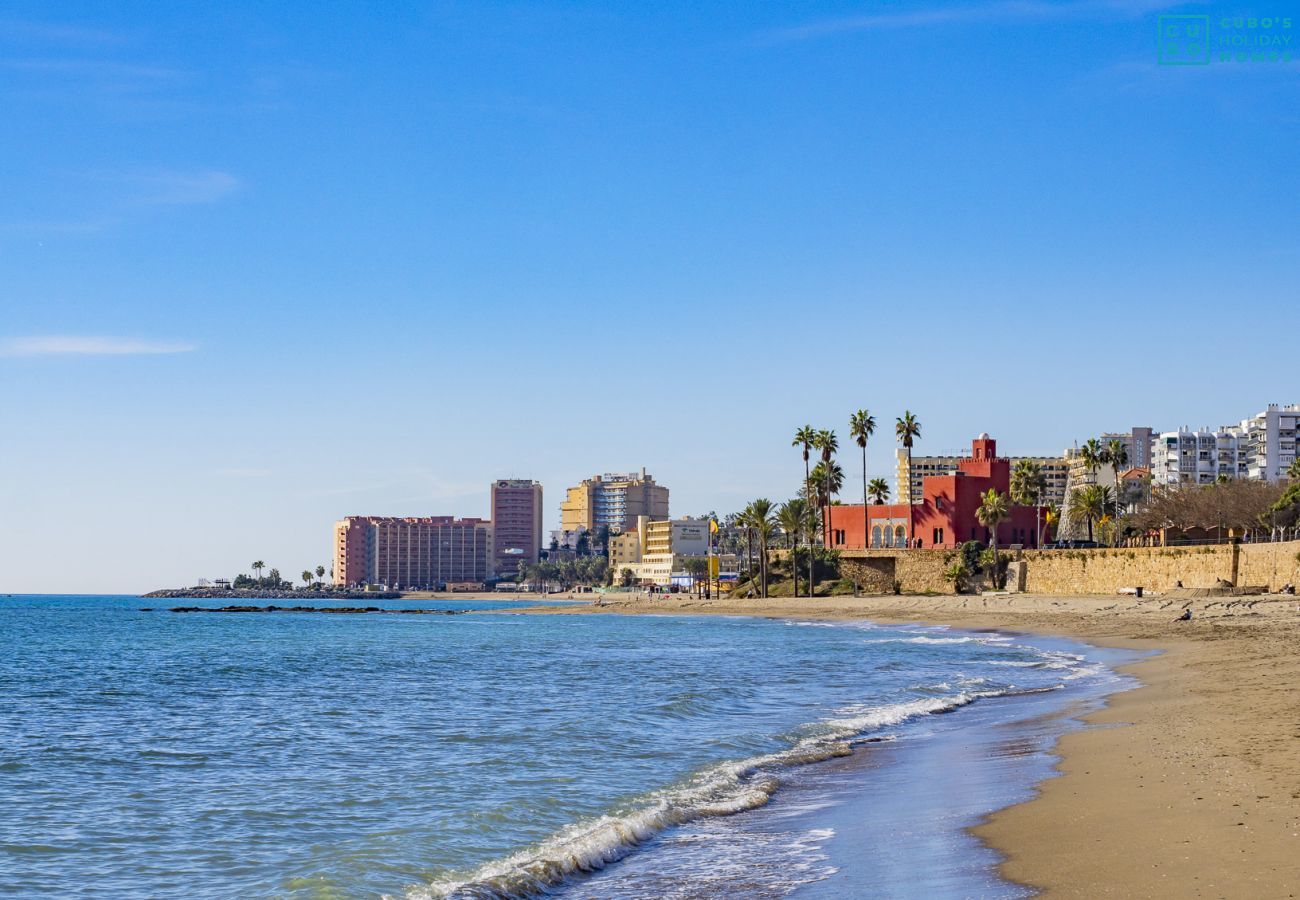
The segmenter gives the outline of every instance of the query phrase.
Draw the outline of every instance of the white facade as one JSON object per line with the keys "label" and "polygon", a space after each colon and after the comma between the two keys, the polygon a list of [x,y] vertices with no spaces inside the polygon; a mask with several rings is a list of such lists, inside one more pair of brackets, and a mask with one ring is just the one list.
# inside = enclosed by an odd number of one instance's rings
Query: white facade
{"label": "white facade", "polygon": [[1151,465],[1152,483],[1158,485],[1194,484],[1213,484],[1222,476],[1231,479],[1248,478],[1248,466],[1240,435],[1227,428],[1215,431],[1204,429],[1193,431],[1187,429],[1159,434],[1152,438]]}
{"label": "white facade", "polygon": [[1159,434],[1152,438],[1152,476],[1154,484],[1207,484],[1215,482],[1221,475],[1233,479],[1245,479],[1275,482],[1281,480],[1296,457],[1297,424],[1300,420],[1300,404],[1281,407],[1275,404],[1254,416],[1243,420],[1237,425],[1194,431],[1187,429]]}
{"label": "white facade", "polygon": [[1241,422],[1234,430],[1238,432],[1245,457],[1248,479],[1277,482],[1284,477],[1288,468],[1296,458],[1297,423],[1300,418],[1300,405],[1294,404],[1284,407],[1272,403],[1262,412]]}

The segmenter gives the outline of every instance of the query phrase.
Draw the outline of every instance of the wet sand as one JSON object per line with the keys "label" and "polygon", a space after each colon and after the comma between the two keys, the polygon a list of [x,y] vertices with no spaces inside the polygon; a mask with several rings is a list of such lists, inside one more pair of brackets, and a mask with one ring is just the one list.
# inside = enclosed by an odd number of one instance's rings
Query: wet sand
{"label": "wet sand", "polygon": [[[1044,781],[1033,800],[996,813],[973,831],[1005,857],[1000,870],[1006,878],[1060,897],[1290,898],[1300,896],[1300,600],[1294,596],[1196,599],[1032,596],[839,598],[705,601],[681,595],[649,600],[640,595],[604,597],[601,604],[529,608],[538,613],[718,614],[932,623],[965,628],[995,628],[1074,637],[1095,645],[1162,651],[1125,669],[1142,681],[1141,688],[1111,696],[1108,707],[1085,717],[1092,727],[1064,736],[1057,746],[1062,777]],[[1192,609],[1192,621],[1174,621],[1184,609]]]}

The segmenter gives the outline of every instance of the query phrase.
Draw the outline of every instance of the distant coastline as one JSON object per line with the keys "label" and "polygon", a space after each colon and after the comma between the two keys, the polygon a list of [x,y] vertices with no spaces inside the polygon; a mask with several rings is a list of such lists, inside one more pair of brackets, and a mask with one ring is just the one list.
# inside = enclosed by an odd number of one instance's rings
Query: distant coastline
{"label": "distant coastline", "polygon": [[316,599],[355,600],[359,599],[382,600],[400,599],[402,595],[398,592],[390,591],[322,590],[311,589],[292,590],[257,588],[196,588],[158,589],[140,596],[145,598],[156,599],[201,599],[224,600],[249,599],[293,600]]}

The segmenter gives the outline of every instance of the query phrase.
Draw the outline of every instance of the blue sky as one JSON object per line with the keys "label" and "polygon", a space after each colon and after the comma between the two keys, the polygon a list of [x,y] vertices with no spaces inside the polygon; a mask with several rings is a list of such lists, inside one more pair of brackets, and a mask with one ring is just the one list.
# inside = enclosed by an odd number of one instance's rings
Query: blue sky
{"label": "blue sky", "polygon": [[844,431],[850,411],[868,406],[882,425],[869,465],[892,480],[892,420],[908,408],[924,423],[918,453],[960,446],[985,429],[1010,453],[1053,452],[1102,430],[1222,423],[1300,396],[1291,344],[1300,257],[1300,63],[1156,65],[1157,16],[1172,13],[1284,15],[1293,7],[1032,0],[988,3],[386,4],[82,4],[8,3],[0,22],[0,413],[0,591],[122,591],[234,574],[258,557],[290,574],[328,560],[331,522],[347,513],[487,515],[487,484],[497,476],[534,477],[545,484],[549,529],[564,487],[594,472],[646,467],[671,489],[673,514],[734,509],[756,496],[789,497],[801,466],[789,438],[803,422]]}

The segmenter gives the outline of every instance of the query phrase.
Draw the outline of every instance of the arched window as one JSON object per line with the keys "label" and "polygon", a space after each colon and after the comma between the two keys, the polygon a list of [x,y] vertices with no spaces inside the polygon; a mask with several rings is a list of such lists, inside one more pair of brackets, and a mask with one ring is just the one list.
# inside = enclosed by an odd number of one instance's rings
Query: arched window
{"label": "arched window", "polygon": [[900,525],[895,528],[895,546],[902,547],[906,546],[906,532],[903,526]]}
{"label": "arched window", "polygon": [[882,547],[881,527],[877,525],[872,527],[871,538],[871,547]]}

